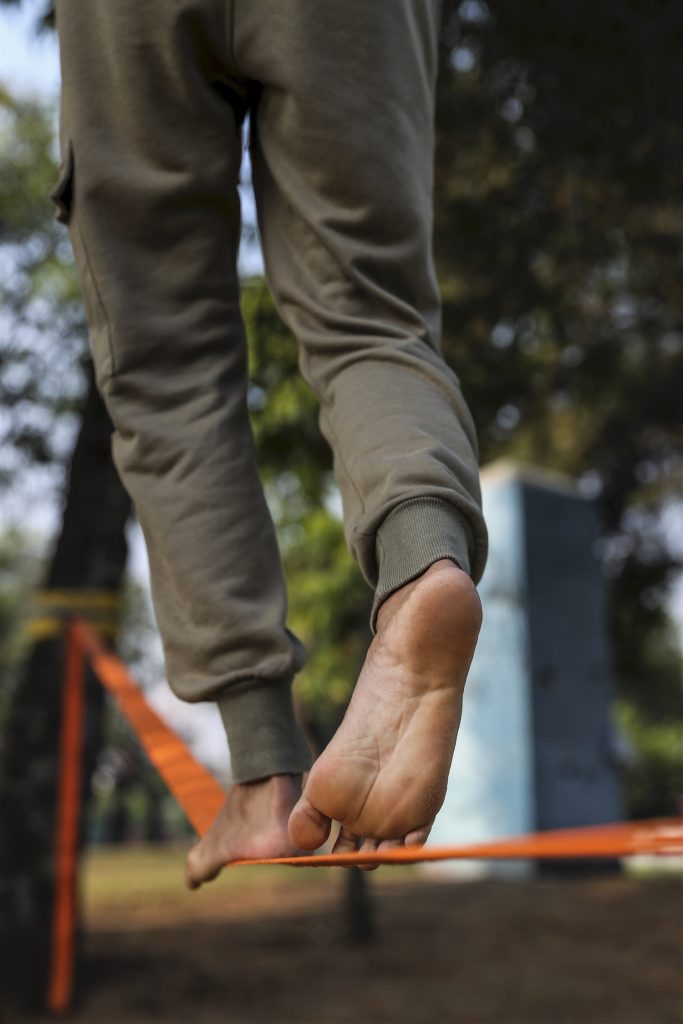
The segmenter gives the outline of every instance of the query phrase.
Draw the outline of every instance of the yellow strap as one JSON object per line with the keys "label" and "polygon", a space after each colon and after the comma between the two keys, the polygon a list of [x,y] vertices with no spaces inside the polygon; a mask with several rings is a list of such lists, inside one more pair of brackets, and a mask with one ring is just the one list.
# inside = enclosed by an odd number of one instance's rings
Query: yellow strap
{"label": "yellow strap", "polygon": [[33,597],[34,610],[25,624],[25,631],[30,639],[35,642],[56,637],[64,630],[64,618],[77,615],[93,623],[101,633],[109,637],[115,637],[119,629],[119,617],[123,599],[119,592],[102,589],[69,588],[39,590]]}
{"label": "yellow strap", "polygon": [[54,609],[56,605],[60,611],[62,608],[70,610],[119,609],[122,603],[122,597],[118,591],[71,588],[73,589],[49,589],[38,591],[34,599],[36,604]]}
{"label": "yellow strap", "polygon": [[[24,631],[34,643],[61,635],[64,629],[64,619],[55,617],[35,616],[27,620],[24,626]],[[99,632],[109,637],[116,637],[119,631],[119,623],[103,621],[98,618],[97,627]],[[91,621],[93,617],[88,617]]]}

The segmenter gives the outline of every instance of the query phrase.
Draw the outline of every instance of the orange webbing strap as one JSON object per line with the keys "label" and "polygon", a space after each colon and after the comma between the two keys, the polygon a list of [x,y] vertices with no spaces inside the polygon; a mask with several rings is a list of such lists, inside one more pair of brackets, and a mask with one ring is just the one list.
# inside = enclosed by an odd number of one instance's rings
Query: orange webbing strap
{"label": "orange webbing strap", "polygon": [[[680,819],[664,819],[545,832],[506,840],[454,847],[400,848],[370,854],[348,853],[232,862],[232,866],[247,864],[274,864],[317,867],[374,864],[403,863],[470,858],[533,858],[622,857],[638,853],[683,854],[683,824]],[[204,833],[222,805],[225,796],[220,786],[207,770],[199,765],[189,750],[150,708],[137,686],[121,662],[106,651],[93,630],[81,620],[73,626],[73,636],[90,660],[95,672],[114,698],[137,734],[144,748],[199,834]]]}
{"label": "orange webbing strap", "polygon": [[47,995],[47,1006],[52,1012],[63,1013],[72,1001],[77,890],[76,886],[81,797],[85,677],[83,656],[69,629],[66,640],[66,656],[61,713],[55,852],[55,890],[52,927],[51,956]]}
{"label": "orange webbing strap", "polygon": [[656,854],[683,854],[683,824],[676,818],[610,825],[583,827],[530,834],[522,837],[453,847],[397,848],[381,853],[353,853],[242,861],[232,861],[230,866],[261,864],[278,864],[296,866],[333,866],[399,863],[407,864],[456,859],[507,859],[530,858],[536,859],[583,858],[619,858],[641,853]]}
{"label": "orange webbing strap", "polygon": [[188,748],[153,710],[121,661],[106,649],[93,629],[82,620],[73,620],[70,635],[81,655],[86,654],[95,673],[114,699],[136,734],[146,753],[198,834],[203,836],[225,801],[225,793],[216,779],[193,756]]}

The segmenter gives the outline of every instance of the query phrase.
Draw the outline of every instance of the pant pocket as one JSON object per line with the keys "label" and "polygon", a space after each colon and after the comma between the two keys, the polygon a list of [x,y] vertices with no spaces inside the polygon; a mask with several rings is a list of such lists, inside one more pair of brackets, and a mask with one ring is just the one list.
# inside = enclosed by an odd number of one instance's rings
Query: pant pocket
{"label": "pant pocket", "polygon": [[76,161],[73,142],[69,139],[63,152],[57,179],[49,194],[55,209],[54,218],[68,227],[76,264],[79,274],[96,380],[100,389],[112,376],[115,370],[109,318],[92,268],[92,264],[78,217],[76,194]]}
{"label": "pant pocket", "polygon": [[57,180],[49,194],[55,208],[54,218],[61,223],[68,224],[71,212],[73,184],[73,144],[69,141],[59,168],[59,172]]}

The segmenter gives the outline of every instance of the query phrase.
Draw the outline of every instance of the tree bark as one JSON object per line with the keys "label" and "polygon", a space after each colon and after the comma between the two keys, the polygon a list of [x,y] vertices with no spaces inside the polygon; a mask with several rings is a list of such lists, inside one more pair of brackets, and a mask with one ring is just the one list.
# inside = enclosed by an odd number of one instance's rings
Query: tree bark
{"label": "tree bark", "polygon": [[348,941],[353,945],[363,945],[373,942],[376,936],[372,903],[367,873],[356,867],[353,867],[346,872],[345,897],[346,923]]}
{"label": "tree bark", "polygon": [[[50,937],[54,890],[54,846],[57,767],[64,654],[63,630],[34,642],[20,673],[10,703],[0,769],[0,987],[6,990],[1,1006],[10,1001],[33,1010],[44,1006],[50,963]],[[116,595],[120,590],[127,557],[126,526],[131,510],[130,501],[119,480],[111,456],[111,422],[95,386],[91,370],[79,435],[72,456],[61,526],[45,579],[43,597],[66,591],[78,600],[78,591],[105,591]],[[104,700],[101,686],[89,675],[87,682],[82,811],[89,791],[89,781],[100,746]]]}

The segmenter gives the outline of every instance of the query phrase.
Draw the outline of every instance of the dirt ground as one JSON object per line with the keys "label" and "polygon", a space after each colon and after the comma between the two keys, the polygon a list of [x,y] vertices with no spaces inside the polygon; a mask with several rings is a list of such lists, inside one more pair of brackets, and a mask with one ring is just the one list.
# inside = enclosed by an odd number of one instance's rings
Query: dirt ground
{"label": "dirt ground", "polygon": [[371,897],[376,937],[369,945],[349,944],[342,896],[347,873],[337,869],[234,869],[196,895],[184,892],[179,884],[182,859],[177,852],[159,855],[104,854],[90,861],[85,888],[86,933],[84,993],[73,1019],[78,1024],[324,1024],[599,1024],[677,1024],[683,1020],[683,886],[680,878],[637,879],[619,876],[508,882],[456,882],[421,878],[413,869],[383,868],[371,878]]}

